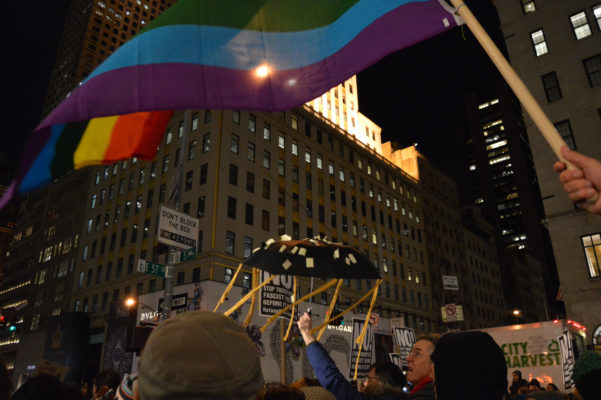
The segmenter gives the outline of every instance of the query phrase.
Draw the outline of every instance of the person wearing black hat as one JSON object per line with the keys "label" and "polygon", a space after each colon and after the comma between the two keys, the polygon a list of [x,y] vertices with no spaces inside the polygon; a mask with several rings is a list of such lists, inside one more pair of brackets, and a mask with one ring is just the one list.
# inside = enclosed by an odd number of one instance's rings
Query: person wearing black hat
{"label": "person wearing black hat", "polygon": [[442,336],[438,342],[431,358],[434,363],[434,383],[437,400],[502,400],[507,390],[507,368],[503,352],[489,334],[477,331],[449,333]]}
{"label": "person wearing black hat", "polygon": [[520,387],[528,387],[528,381],[524,379],[523,380],[522,374],[520,370],[514,370],[512,373],[512,383],[509,389],[511,394],[514,399],[518,394],[517,392]]}

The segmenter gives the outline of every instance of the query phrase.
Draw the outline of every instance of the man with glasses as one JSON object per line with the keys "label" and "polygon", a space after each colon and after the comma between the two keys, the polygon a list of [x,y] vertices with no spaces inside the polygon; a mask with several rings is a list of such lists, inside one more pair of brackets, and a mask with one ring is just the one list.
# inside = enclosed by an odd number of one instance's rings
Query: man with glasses
{"label": "man with glasses", "polygon": [[431,357],[439,337],[436,335],[421,335],[414,345],[412,350],[407,356],[407,362],[408,366],[407,375],[407,380],[413,385],[409,397],[410,400],[434,400],[435,397],[432,380],[433,376],[433,364]]}
{"label": "man with glasses", "polygon": [[406,383],[406,379],[402,372],[395,364],[389,362],[373,364],[370,368],[360,392],[351,385],[340,372],[327,352],[311,333],[312,325],[310,314],[305,312],[297,323],[306,345],[307,356],[321,385],[333,394],[337,400],[344,400],[348,399],[357,400],[369,399],[388,400],[402,400],[407,399],[403,389]]}

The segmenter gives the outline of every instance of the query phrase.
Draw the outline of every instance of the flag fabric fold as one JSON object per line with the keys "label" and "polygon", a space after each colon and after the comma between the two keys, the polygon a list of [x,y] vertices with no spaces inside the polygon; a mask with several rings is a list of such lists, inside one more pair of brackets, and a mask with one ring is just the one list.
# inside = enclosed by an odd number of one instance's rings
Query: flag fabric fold
{"label": "flag fabric fold", "polygon": [[[163,110],[216,108],[273,111],[292,109],[316,97],[387,55],[456,26],[460,21],[444,0],[231,0],[179,0],[98,66],[36,129],[27,146],[11,191],[24,192],[38,187],[70,170],[94,164],[105,164],[134,156],[144,159],[152,159],[172,112]],[[5,204],[8,199],[6,194],[0,204]]]}

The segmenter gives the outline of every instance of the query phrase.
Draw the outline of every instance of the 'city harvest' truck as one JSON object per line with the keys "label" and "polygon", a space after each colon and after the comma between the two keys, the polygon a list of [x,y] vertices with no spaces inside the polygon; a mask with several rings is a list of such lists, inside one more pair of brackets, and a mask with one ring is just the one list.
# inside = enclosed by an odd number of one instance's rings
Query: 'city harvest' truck
{"label": "'city harvest' truck", "polygon": [[549,383],[555,383],[560,390],[569,392],[573,389],[572,372],[575,360],[584,349],[586,328],[578,323],[568,320],[556,320],[533,323],[505,326],[480,330],[490,334],[501,348],[504,354],[508,369],[508,381],[511,386],[513,371],[520,370],[524,379],[528,380],[537,379],[543,388]]}

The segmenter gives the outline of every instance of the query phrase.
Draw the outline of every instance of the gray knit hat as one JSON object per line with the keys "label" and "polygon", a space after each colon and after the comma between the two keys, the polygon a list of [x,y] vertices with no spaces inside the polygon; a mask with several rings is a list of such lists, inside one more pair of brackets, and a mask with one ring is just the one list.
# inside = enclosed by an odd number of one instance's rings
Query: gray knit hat
{"label": "gray knit hat", "polygon": [[323,387],[319,386],[305,386],[300,389],[305,395],[305,400],[336,400],[336,398],[333,394]]}
{"label": "gray knit hat", "polygon": [[231,319],[221,314],[202,311],[188,312],[160,323],[150,335],[142,353],[138,375],[138,390],[141,400],[196,399],[254,399],[261,386],[262,376],[259,358],[256,348],[242,327]]}

